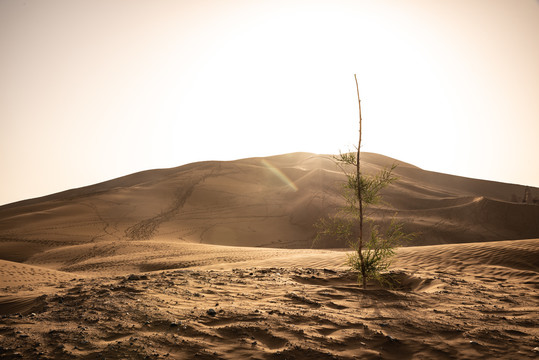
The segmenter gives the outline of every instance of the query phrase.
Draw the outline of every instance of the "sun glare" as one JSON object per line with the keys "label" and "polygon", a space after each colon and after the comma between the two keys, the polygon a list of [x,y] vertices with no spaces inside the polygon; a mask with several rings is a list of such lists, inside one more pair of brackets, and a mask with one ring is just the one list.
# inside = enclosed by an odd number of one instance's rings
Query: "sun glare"
{"label": "sun glare", "polygon": [[262,160],[261,161],[262,165],[267,169],[285,185],[295,192],[299,190],[297,186],[284,172],[273,165],[268,161],[264,159]]}

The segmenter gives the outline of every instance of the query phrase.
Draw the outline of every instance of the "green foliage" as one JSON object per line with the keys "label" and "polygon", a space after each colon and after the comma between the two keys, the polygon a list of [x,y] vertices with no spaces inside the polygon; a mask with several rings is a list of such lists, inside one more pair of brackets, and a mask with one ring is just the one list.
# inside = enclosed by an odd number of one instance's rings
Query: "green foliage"
{"label": "green foliage", "polygon": [[331,243],[335,246],[340,247],[345,247],[349,246],[350,239],[353,238],[354,230],[354,224],[351,220],[344,217],[334,216],[332,217],[328,217],[320,218],[314,225],[316,232],[316,236],[313,242],[313,246],[318,245],[325,247]]}
{"label": "green foliage", "polygon": [[357,242],[349,242],[354,251],[353,253],[347,254],[347,264],[354,270],[358,271],[358,283],[362,283],[363,279],[363,274],[365,274],[366,280],[374,280],[380,283],[384,283],[388,280],[383,276],[383,272],[387,271],[392,263],[392,259],[395,254],[395,249],[404,242],[412,238],[414,234],[406,234],[403,230],[403,224],[397,221],[393,218],[387,230],[382,234],[378,225],[371,224],[370,238],[365,242],[361,253],[363,257],[363,263],[359,255],[360,251]]}
{"label": "green foliage", "polygon": [[361,192],[362,204],[365,209],[369,206],[378,204],[382,201],[380,191],[399,178],[393,175],[393,170],[398,166],[394,164],[390,167],[383,169],[376,174],[371,176],[365,175],[360,175],[358,187],[358,178],[355,169],[357,165],[356,153],[342,153],[334,158],[347,178],[344,188],[343,194],[348,206],[348,210],[351,214],[358,215],[359,204],[358,197],[358,190]]}
{"label": "green foliage", "polygon": [[[386,232],[382,235],[379,228],[367,215],[369,206],[380,203],[381,199],[380,191],[397,179],[393,174],[396,165],[382,170],[374,175],[366,176],[361,172],[360,151],[362,139],[362,126],[361,103],[357,78],[354,73],[357,93],[359,113],[359,136],[356,152],[341,153],[335,159],[348,179],[343,187],[343,194],[347,204],[336,216],[328,219],[322,219],[315,225],[317,232],[315,243],[324,238],[332,237],[339,241],[346,241],[355,252],[348,257],[348,263],[352,269],[360,271],[358,281],[362,283],[365,289],[367,279],[381,279],[381,273],[389,268],[391,258],[394,254],[396,246],[407,237],[402,230],[402,225],[396,222],[394,218]],[[366,242],[364,239],[364,225],[367,221],[371,223],[370,237]],[[353,233],[358,223],[358,234]]]}
{"label": "green foliage", "polygon": [[[369,280],[384,282],[383,272],[388,270],[396,247],[412,238],[412,234],[406,234],[403,230],[403,224],[397,221],[395,213],[387,229],[381,229],[370,217],[366,216],[372,210],[372,206],[383,203],[381,191],[398,179],[393,173],[396,165],[383,169],[373,175],[360,175],[359,182],[356,171],[357,161],[356,153],[342,153],[334,158],[347,178],[343,186],[343,194],[346,204],[335,216],[321,219],[315,224],[316,234],[314,244],[325,243],[331,241],[335,244],[345,244],[355,251],[348,255],[347,263],[353,270],[358,271],[358,282],[365,284]],[[370,236],[362,238],[362,232],[359,228],[360,222],[364,222],[370,229]],[[361,198],[362,211],[360,211],[359,200]],[[358,191],[362,193],[358,197]]]}

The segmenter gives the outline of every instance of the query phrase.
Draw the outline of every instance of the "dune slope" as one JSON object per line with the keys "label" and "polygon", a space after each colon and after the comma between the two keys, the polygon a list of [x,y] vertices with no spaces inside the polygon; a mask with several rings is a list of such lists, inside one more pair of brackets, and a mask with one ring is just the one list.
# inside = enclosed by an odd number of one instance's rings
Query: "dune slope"
{"label": "dune slope", "polygon": [[[333,213],[342,202],[339,187],[344,178],[329,156],[299,153],[263,158],[254,158],[225,162],[201,162],[170,169],[146,171],[91,186],[6,205],[0,207],[0,258],[5,260],[26,261],[46,250],[68,246],[124,241],[169,240],[211,244],[254,247],[309,248],[314,235],[313,224],[318,218]],[[394,163],[400,164],[396,171],[400,180],[385,191],[386,199],[393,207],[380,208],[374,216],[383,222],[396,211],[407,223],[408,230],[419,232],[415,245],[531,238],[539,236],[539,206],[509,201],[525,194],[522,186],[470,179],[429,172],[381,155],[365,153],[363,168],[371,173]],[[342,247],[344,244],[328,243],[323,247]],[[539,196],[539,189],[532,188],[532,196]]]}

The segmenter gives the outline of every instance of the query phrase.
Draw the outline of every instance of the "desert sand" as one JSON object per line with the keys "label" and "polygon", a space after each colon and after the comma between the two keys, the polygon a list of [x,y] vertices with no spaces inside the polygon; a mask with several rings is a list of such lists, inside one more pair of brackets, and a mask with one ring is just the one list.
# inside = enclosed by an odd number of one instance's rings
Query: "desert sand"
{"label": "desert sand", "polygon": [[[342,201],[338,188],[343,176],[328,156],[301,153],[265,158],[254,158],[228,162],[202,162],[171,169],[148,171],[94,185],[0,207],[0,359],[356,359],[522,359],[539,357],[539,206],[521,201],[525,187],[429,172],[381,155],[365,154],[365,170],[374,171],[397,161],[399,181],[385,192],[389,204],[377,208],[373,216],[382,224],[395,211],[411,231],[419,232],[413,243],[398,249],[385,286],[371,283],[366,291],[357,286],[356,275],[345,267],[346,248],[338,243],[317,244],[321,249],[312,248],[314,220],[332,214]],[[531,188],[532,197],[539,195],[539,189]]]}

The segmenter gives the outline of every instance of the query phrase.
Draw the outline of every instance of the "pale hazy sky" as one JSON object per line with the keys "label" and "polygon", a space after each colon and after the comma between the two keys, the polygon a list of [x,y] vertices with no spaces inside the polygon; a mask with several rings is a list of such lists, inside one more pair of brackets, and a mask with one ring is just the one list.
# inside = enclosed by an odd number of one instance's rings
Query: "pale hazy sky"
{"label": "pale hazy sky", "polygon": [[200,160],[224,160],[301,151],[332,154],[353,146],[357,136],[357,103],[353,73],[358,73],[364,122],[364,151],[378,152],[430,170],[471,177],[539,186],[539,4],[537,0],[348,0],[242,0],[77,0],[0,0],[0,204],[21,200],[103,181],[143,170],[176,166]]}

